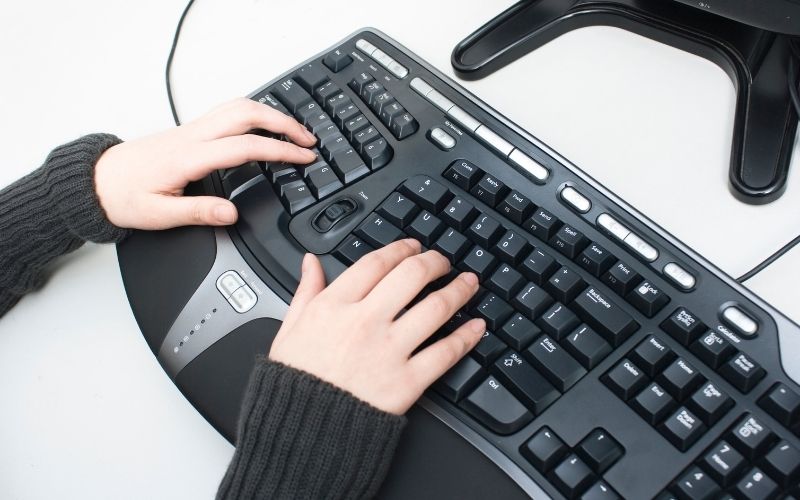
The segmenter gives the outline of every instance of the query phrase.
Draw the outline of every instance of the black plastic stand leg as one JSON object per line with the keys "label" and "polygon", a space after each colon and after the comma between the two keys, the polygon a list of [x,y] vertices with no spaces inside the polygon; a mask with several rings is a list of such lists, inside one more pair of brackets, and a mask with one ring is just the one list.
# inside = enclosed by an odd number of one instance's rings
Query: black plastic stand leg
{"label": "black plastic stand leg", "polygon": [[482,78],[563,34],[578,28],[595,25],[618,27],[673,46],[711,60],[725,70],[734,83],[737,93],[729,178],[729,189],[738,200],[753,204],[764,204],[779,198],[785,189],[798,119],[790,100],[788,89],[788,61],[790,56],[787,37],[731,21],[678,3],[661,0],[525,0],[513,5],[459,43],[452,53],[451,62],[457,75],[468,80]]}

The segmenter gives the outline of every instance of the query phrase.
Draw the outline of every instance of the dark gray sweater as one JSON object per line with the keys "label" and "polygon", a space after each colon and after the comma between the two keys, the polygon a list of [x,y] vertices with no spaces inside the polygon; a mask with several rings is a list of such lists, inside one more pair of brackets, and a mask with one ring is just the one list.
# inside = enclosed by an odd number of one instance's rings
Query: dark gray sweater
{"label": "dark gray sweater", "polygon": [[[251,377],[241,410],[235,454],[217,493],[217,498],[311,499],[372,498],[386,475],[406,418],[382,412],[342,390],[309,374],[259,357]],[[94,164],[103,152],[121,141],[113,135],[93,134],[56,148],[40,168],[0,191],[0,316],[10,309],[24,294],[42,285],[48,264],[57,257],[77,249],[85,242],[120,242],[130,231],[113,226],[106,218],[95,193],[93,179]]]}

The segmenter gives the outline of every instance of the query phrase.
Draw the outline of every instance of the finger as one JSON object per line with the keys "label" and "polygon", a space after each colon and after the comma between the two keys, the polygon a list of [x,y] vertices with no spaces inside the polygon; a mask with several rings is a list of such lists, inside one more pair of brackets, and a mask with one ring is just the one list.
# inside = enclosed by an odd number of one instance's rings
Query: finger
{"label": "finger", "polygon": [[301,267],[301,278],[283,322],[283,326],[289,331],[293,325],[303,313],[307,304],[325,288],[326,282],[324,272],[319,259],[311,253],[306,253],[303,259]]}
{"label": "finger", "polygon": [[239,98],[223,105],[187,125],[187,127],[204,140],[209,140],[243,134],[253,129],[258,128],[285,135],[292,141],[303,146],[311,146],[316,142],[316,138],[302,125],[293,118],[267,105],[245,98]]}
{"label": "finger", "polygon": [[145,206],[139,207],[141,213],[146,214],[147,218],[140,229],[158,230],[189,225],[201,225],[220,226],[234,224],[238,217],[237,209],[230,201],[214,196],[177,196],[155,195],[142,202]]}
{"label": "finger", "polygon": [[404,239],[390,244],[380,249],[371,252],[362,257],[354,264],[340,275],[324,292],[347,302],[355,302],[362,299],[393,269],[406,258],[419,253],[421,246],[417,240],[411,239]]}
{"label": "finger", "polygon": [[183,160],[186,165],[186,176],[190,181],[199,180],[215,170],[225,168],[235,167],[251,161],[268,161],[307,164],[315,159],[316,155],[313,151],[288,142],[259,136],[254,134],[246,134],[236,136],[226,137],[207,142],[192,145],[185,155]]}
{"label": "finger", "polygon": [[408,367],[414,375],[413,379],[418,383],[421,392],[439,378],[476,346],[485,331],[486,325],[484,319],[476,318],[466,323],[446,337],[434,343],[421,351],[409,360]]}
{"label": "finger", "polygon": [[391,320],[418,295],[431,281],[444,275],[450,270],[450,262],[437,251],[427,251],[427,252],[409,257],[402,261],[381,280],[367,295],[363,300],[368,310],[379,310]]}
{"label": "finger", "polygon": [[431,293],[421,301],[396,320],[392,328],[393,335],[410,353],[414,350],[443,325],[460,309],[468,302],[478,289],[478,277],[472,273],[462,273],[443,288]]}

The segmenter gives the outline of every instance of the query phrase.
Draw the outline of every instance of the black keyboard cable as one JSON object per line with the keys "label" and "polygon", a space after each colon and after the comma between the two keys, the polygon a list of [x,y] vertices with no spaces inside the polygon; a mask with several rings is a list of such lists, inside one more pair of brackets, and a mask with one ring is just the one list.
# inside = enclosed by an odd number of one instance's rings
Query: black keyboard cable
{"label": "black keyboard cable", "polygon": [[[171,68],[182,27],[189,11],[195,0],[189,0],[182,13],[176,27],[166,65],[165,74],[167,96],[171,112],[176,126],[181,124],[176,108],[173,97],[171,81]],[[800,117],[800,72],[797,71],[797,67],[800,62],[800,39],[794,38],[789,41],[792,54],[789,63],[789,86],[790,94],[797,116]],[[786,253],[800,242],[800,234],[777,251],[737,279],[738,283],[743,283],[760,272]]]}

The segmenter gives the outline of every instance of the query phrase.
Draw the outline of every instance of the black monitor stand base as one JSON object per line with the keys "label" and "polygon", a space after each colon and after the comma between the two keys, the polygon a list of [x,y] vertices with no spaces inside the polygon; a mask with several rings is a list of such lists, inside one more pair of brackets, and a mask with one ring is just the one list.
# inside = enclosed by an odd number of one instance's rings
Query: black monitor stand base
{"label": "black monitor stand base", "polygon": [[482,78],[563,34],[574,29],[595,25],[618,27],[675,47],[708,59],[721,67],[734,82],[737,94],[729,175],[729,189],[737,199],[750,204],[766,204],[780,197],[785,189],[798,119],[791,104],[788,88],[788,64],[790,53],[787,37],[744,25],[679,3],[660,0],[524,0],[510,7],[459,43],[452,53],[451,62],[457,75],[469,81]]}

